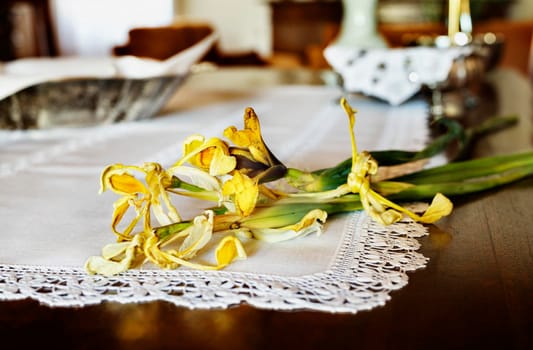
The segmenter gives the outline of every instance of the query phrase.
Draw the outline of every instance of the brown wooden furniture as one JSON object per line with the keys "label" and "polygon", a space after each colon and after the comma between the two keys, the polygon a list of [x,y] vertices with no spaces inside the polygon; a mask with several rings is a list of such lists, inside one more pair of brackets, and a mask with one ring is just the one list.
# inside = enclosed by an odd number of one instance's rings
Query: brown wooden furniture
{"label": "brown wooden furniture", "polygon": [[[244,305],[224,310],[190,310],[162,302],[131,304],[106,303],[82,308],[48,308],[33,300],[0,301],[0,338],[3,344],[13,344],[22,349],[66,348],[71,349],[244,349],[517,349],[530,349],[533,344],[533,263],[531,253],[531,243],[533,228],[533,177],[509,186],[481,194],[471,195],[455,201],[455,210],[452,216],[429,227],[430,235],[421,239],[421,253],[430,258],[427,268],[409,274],[409,285],[391,294],[391,300],[381,307],[353,315],[318,312],[282,312],[258,309]],[[475,149],[473,157],[533,149],[533,107],[531,103],[532,86],[514,71],[497,69],[489,75],[483,89],[479,106],[471,110],[465,121],[472,122],[487,116],[515,113],[521,118],[518,125],[482,140]],[[185,109],[226,99],[245,96],[250,86],[282,84],[320,83],[321,72],[301,69],[281,70],[258,68],[224,68],[195,75],[178,91],[169,108]]]}
{"label": "brown wooden furniture", "polygon": [[[166,59],[183,50],[204,38],[213,33],[214,29],[212,25],[208,23],[188,22],[178,22],[171,25],[156,27],[141,27],[131,29],[128,34],[128,42],[122,45],[115,46],[112,53],[117,56],[130,55],[152,58],[160,60]],[[219,65],[263,65],[267,63],[255,52],[233,53],[227,53],[223,52],[219,49],[216,43],[200,61],[209,61]]]}
{"label": "brown wooden furniture", "polygon": [[0,61],[10,61],[18,58],[38,56],[53,56],[57,54],[57,49],[53,32],[51,16],[48,0],[3,0],[0,4]]}
{"label": "brown wooden furniture", "polygon": [[128,42],[123,45],[115,46],[113,49],[113,55],[133,55],[141,57],[147,57],[162,60],[166,59],[198,42],[214,32],[214,29],[208,24],[185,23],[187,24],[178,24],[171,26],[134,28],[129,31],[128,36]]}

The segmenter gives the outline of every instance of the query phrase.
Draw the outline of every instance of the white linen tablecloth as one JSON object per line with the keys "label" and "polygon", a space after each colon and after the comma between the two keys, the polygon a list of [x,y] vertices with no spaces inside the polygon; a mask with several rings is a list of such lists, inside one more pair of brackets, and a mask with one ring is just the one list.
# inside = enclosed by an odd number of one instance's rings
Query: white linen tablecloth
{"label": "white linen tablecloth", "polygon": [[[248,259],[236,262],[222,271],[204,272],[180,268],[169,272],[148,266],[113,277],[89,276],[82,267],[89,255],[99,255],[102,247],[115,239],[110,228],[113,201],[117,198],[113,193],[98,194],[100,172],[111,163],[136,164],[151,160],[168,166],[181,157],[181,142],[193,133],[222,137],[223,128],[232,125],[242,129],[242,116],[246,107],[253,107],[260,119],[264,139],[275,155],[287,165],[310,170],[334,165],[351,156],[348,121],[339,103],[340,91],[333,87],[287,86],[250,91],[247,97],[188,110],[149,120],[83,128],[0,132],[0,300],[11,300],[31,297],[51,306],[82,306],[104,301],[133,302],[165,300],[191,308],[220,308],[244,302],[258,307],[276,309],[310,309],[334,312],[355,312],[381,305],[390,298],[389,292],[407,284],[406,272],[425,266],[426,258],[416,252],[419,246],[416,238],[427,233],[423,226],[407,221],[383,229],[361,212],[329,218],[323,234],[275,244],[255,241],[245,242]],[[395,149],[420,150],[428,139],[426,104],[417,99],[396,108],[367,98],[351,97],[350,104],[357,109],[356,135],[359,150]],[[190,208],[190,216],[199,209]]]}

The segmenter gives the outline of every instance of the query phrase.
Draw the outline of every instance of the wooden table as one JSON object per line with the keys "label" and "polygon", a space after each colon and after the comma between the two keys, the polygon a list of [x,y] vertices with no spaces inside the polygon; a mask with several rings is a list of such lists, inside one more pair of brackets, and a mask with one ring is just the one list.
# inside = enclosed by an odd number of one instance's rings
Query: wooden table
{"label": "wooden table", "polygon": [[[431,259],[426,268],[409,274],[409,285],[391,294],[392,298],[385,306],[353,315],[318,312],[281,312],[257,309],[244,305],[224,310],[188,310],[161,301],[142,304],[122,304],[110,303],[80,308],[49,308],[31,300],[0,302],[0,338],[4,349],[9,342],[17,348],[28,348],[133,349],[177,348],[190,349],[277,349],[282,348],[315,349],[320,348],[389,349],[456,349],[460,348],[521,349],[531,348],[533,341],[533,272],[532,253],[533,231],[533,177],[507,187],[454,200],[456,208],[452,216],[429,227],[430,235],[421,239],[421,253]],[[474,157],[531,149],[533,145],[532,90],[530,82],[513,71],[492,71],[480,94],[479,105],[471,110],[465,120],[470,121],[489,115],[517,113],[520,118],[519,124],[480,141],[472,153]],[[286,71],[251,68],[233,68],[194,75],[175,95],[166,110],[186,109],[213,101],[241,96],[248,86],[301,83],[320,84],[332,73],[315,71]]]}

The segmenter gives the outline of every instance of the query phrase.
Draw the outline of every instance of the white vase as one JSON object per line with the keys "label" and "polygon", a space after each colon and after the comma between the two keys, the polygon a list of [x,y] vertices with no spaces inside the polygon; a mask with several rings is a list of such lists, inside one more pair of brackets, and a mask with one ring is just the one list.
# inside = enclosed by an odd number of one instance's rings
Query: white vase
{"label": "white vase", "polygon": [[343,15],[339,35],[333,44],[343,46],[366,48],[382,48],[387,47],[386,42],[377,30],[377,10],[378,0],[343,0]]}

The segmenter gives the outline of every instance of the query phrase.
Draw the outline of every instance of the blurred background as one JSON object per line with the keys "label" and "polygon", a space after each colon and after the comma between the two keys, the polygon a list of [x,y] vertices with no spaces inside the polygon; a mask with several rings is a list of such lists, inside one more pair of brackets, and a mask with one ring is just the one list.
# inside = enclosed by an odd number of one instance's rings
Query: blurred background
{"label": "blurred background", "polygon": [[[130,30],[137,28],[211,27],[220,34],[216,47],[204,58],[220,65],[267,65],[287,67],[329,68],[323,56],[323,50],[338,34],[343,9],[342,0],[158,0],[2,0],[0,7],[0,61],[7,61],[27,57],[54,56],[95,56],[135,54],[135,40],[150,42],[150,50],[161,51],[157,46],[164,46],[169,52],[180,49],[180,40],[186,41],[182,30],[166,35],[161,31],[157,34],[130,36]],[[518,70],[522,74],[531,76],[533,64],[532,43],[533,21],[533,0],[470,0],[474,32],[495,32],[505,37],[505,45],[499,65]],[[415,36],[445,34],[448,1],[443,0],[379,0],[377,7],[378,28],[391,47],[407,46]],[[165,58],[163,53],[152,55],[156,58]]]}

